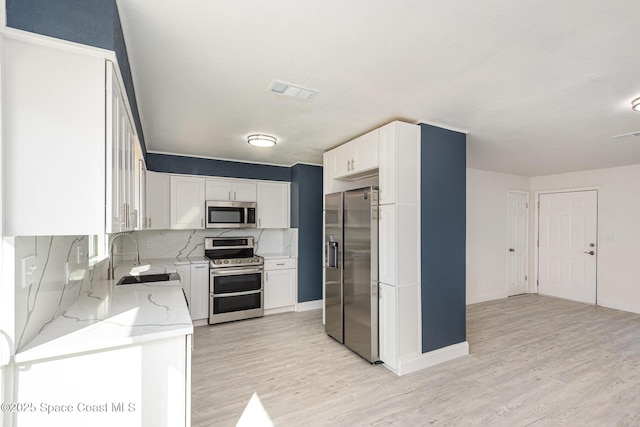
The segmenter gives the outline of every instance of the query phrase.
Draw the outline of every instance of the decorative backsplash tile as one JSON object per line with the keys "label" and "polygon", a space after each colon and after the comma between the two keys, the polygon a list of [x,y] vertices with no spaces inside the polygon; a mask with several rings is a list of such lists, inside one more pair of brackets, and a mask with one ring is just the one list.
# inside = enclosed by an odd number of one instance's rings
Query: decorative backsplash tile
{"label": "decorative backsplash tile", "polygon": [[[88,236],[39,236],[35,237],[15,237],[15,264],[16,277],[15,300],[15,342],[17,351],[37,335],[44,327],[78,300],[79,296],[90,289],[94,278],[101,275],[98,270],[88,270]],[[24,286],[22,260],[33,255],[37,261],[31,286]]]}
{"label": "decorative backsplash tile", "polygon": [[[204,256],[204,237],[233,236],[254,236],[257,253],[281,253],[293,256],[297,255],[297,229],[221,229],[219,230],[146,230],[133,233],[138,242],[140,256],[141,260],[159,258],[180,258]],[[120,251],[128,253],[133,251],[133,242],[123,240]]]}

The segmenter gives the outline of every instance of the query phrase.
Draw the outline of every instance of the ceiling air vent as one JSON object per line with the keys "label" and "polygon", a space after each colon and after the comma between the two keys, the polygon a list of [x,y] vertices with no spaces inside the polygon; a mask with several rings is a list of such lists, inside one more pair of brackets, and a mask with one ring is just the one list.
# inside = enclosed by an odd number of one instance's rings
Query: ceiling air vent
{"label": "ceiling air vent", "polygon": [[268,86],[267,91],[274,94],[293,98],[303,100],[310,100],[318,91],[311,89],[306,88],[296,85],[276,80],[275,80]]}

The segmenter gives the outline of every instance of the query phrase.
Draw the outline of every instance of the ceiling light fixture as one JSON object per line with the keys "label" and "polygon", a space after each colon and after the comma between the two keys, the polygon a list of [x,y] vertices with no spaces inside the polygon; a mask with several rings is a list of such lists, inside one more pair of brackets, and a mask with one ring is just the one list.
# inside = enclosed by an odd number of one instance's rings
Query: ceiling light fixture
{"label": "ceiling light fixture", "polygon": [[636,111],[640,111],[640,97],[635,99],[631,102],[632,106],[632,110]]}
{"label": "ceiling light fixture", "polygon": [[247,142],[252,145],[259,147],[270,147],[275,145],[278,140],[274,137],[269,135],[261,134],[252,134],[247,137]]}

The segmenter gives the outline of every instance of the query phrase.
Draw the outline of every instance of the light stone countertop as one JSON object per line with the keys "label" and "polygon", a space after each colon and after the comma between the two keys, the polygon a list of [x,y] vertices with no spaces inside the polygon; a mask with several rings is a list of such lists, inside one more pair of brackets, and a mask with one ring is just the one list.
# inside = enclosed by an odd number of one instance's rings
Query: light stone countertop
{"label": "light stone countertop", "polygon": [[266,259],[279,258],[297,258],[297,256],[291,255],[288,253],[258,253],[257,255],[261,256]]}
{"label": "light stone countertop", "polygon": [[[33,362],[37,360],[111,348],[183,335],[193,334],[193,326],[181,284],[176,280],[115,286],[113,279],[94,282],[92,289],[53,321],[45,326],[42,331],[15,356],[15,363]],[[164,267],[168,273],[175,272],[175,259],[155,262],[146,274],[161,272]],[[127,266],[123,265],[118,270],[128,274]],[[142,268],[146,267],[144,260]]]}

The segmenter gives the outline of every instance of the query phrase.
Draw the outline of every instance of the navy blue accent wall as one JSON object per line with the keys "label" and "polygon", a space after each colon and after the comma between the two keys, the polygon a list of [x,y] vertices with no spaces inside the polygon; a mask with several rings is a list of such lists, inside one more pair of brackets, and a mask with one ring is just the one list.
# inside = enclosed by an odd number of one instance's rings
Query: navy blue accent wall
{"label": "navy blue accent wall", "polygon": [[114,49],[114,17],[116,9],[115,0],[6,0],[6,12],[7,26],[18,29],[110,50]]}
{"label": "navy blue accent wall", "polygon": [[146,146],[139,113],[128,55],[127,50],[117,6],[116,4],[116,12],[114,15],[113,29],[114,37],[113,43],[116,56],[123,80],[128,99],[131,107],[135,127],[137,130],[143,154],[146,160],[147,155]]}
{"label": "navy blue accent wall", "polygon": [[230,161],[153,153],[147,153],[147,169],[158,172],[198,175],[265,180],[280,181],[291,182],[291,167],[245,163]]}
{"label": "navy blue accent wall", "polygon": [[465,256],[466,234],[466,135],[456,132],[428,125],[421,124],[421,233],[422,351],[427,352],[454,344],[466,341],[466,282],[465,278],[466,262]]}
{"label": "navy blue accent wall", "polygon": [[300,164],[296,164],[291,169],[291,226],[298,229],[298,302],[312,301],[322,299],[322,236],[323,220],[322,216],[323,210],[323,167]]}
{"label": "navy blue accent wall", "polygon": [[143,151],[146,157],[146,146],[138,109],[128,56],[118,11],[115,0],[6,0],[6,12],[7,26],[18,29],[56,38],[109,50],[115,51],[129,101],[131,105],[134,122]]}

